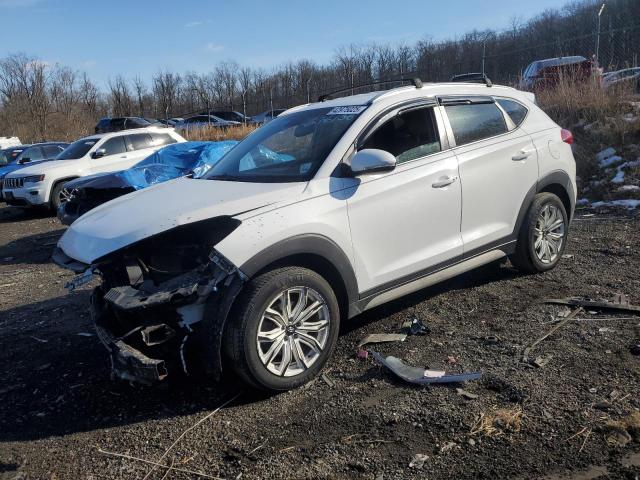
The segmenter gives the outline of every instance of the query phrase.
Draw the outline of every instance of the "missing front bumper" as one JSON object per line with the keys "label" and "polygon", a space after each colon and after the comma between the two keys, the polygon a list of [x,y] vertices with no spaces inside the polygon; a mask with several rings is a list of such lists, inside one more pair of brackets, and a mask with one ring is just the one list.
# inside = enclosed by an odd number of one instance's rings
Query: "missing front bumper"
{"label": "missing front bumper", "polygon": [[109,288],[97,287],[94,291],[91,301],[92,316],[98,336],[110,353],[113,378],[149,385],[161,381],[180,371],[190,375],[192,363],[197,362],[204,367],[204,371],[218,378],[221,371],[221,354],[222,331],[231,305],[246,278],[229,262],[219,256],[214,256],[207,268],[190,272],[155,286],[147,284]]}

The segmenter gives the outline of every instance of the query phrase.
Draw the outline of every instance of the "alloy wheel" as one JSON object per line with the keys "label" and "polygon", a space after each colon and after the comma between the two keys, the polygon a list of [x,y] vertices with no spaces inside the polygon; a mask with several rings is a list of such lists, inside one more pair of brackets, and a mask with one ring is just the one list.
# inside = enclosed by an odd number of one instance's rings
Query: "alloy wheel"
{"label": "alloy wheel", "polygon": [[537,257],[542,264],[551,264],[555,262],[562,249],[566,230],[564,217],[559,208],[552,204],[545,204],[541,210],[536,221],[536,225],[534,231],[534,250]]}
{"label": "alloy wheel", "polygon": [[316,290],[306,287],[293,287],[285,290],[272,299],[263,313],[257,329],[256,343],[260,360],[269,371],[277,376],[290,377],[300,374],[309,368],[318,360],[328,343],[331,324],[329,308],[325,300]]}
{"label": "alloy wheel", "polygon": [[70,200],[73,196],[73,192],[65,188],[60,189],[59,198],[59,203],[61,204],[66,202]]}

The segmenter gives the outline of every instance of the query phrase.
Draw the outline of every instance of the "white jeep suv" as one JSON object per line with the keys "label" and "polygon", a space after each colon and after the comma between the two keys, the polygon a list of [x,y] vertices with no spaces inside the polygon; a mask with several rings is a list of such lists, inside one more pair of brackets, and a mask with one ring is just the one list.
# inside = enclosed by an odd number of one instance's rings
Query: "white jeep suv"
{"label": "white jeep suv", "polygon": [[55,160],[19,169],[7,175],[4,181],[4,197],[9,205],[25,207],[49,207],[55,211],[65,198],[64,184],[72,179],[98,173],[127,169],[150,154],[168,144],[187,141],[172,129],[156,127],[93,135],[74,142],[58,155]]}
{"label": "white jeep suv", "polygon": [[542,272],[556,266],[564,250],[576,198],[575,165],[571,149],[572,137],[537,107],[532,94],[506,87],[456,83],[422,85],[417,79],[414,86],[323,101],[290,109],[240,142],[200,179],[183,178],[146,189],[106,203],[78,219],[61,238],[53,258],[58,264],[82,273],[69,284],[78,287],[96,274],[103,280],[92,296],[92,311],[98,335],[109,350],[115,377],[150,383],[182,370],[188,373],[203,365],[210,374],[219,375],[224,358],[243,380],[261,389],[284,390],[296,387],[316,376],[334,350],[340,323],[368,309],[507,255],[523,272]]}

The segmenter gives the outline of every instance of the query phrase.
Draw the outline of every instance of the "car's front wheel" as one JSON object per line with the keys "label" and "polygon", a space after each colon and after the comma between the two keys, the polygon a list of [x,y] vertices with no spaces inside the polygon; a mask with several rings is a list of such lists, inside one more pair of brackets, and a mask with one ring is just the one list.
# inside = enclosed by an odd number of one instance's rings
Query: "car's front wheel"
{"label": "car's front wheel", "polygon": [[335,293],[325,279],[315,272],[301,267],[284,267],[265,273],[247,283],[232,312],[225,337],[225,351],[237,373],[250,384],[261,389],[280,391],[295,388],[309,381],[319,373],[333,352],[338,334],[340,318],[339,308]]}
{"label": "car's front wheel", "polygon": [[569,225],[567,212],[561,200],[555,194],[544,192],[536,195],[521,227],[518,238],[515,252],[510,258],[515,267],[524,272],[533,273],[546,271],[555,267],[560,260],[566,245]]}

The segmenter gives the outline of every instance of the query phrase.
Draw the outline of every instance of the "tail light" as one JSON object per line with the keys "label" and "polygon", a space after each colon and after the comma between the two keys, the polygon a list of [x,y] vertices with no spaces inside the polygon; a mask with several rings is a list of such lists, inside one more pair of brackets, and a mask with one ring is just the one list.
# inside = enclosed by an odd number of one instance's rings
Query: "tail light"
{"label": "tail light", "polygon": [[572,135],[571,131],[570,131],[566,129],[561,129],[561,137],[562,141],[570,145],[574,143],[573,135]]}

